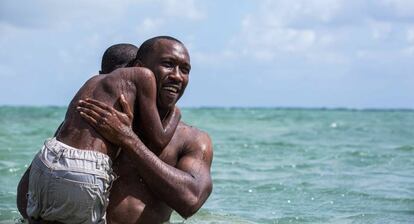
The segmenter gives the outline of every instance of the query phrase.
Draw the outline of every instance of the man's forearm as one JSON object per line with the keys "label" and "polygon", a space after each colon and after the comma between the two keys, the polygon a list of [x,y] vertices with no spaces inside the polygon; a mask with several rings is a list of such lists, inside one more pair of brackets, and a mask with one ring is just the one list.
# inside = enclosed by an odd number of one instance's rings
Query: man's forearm
{"label": "man's forearm", "polygon": [[121,147],[136,161],[135,166],[137,167],[137,171],[141,176],[154,194],[155,194],[181,215],[186,218],[195,213],[201,206],[205,199],[201,199],[201,193],[197,185],[197,180],[192,175],[167,164],[161,160],[143,144],[141,140],[136,136],[127,139]]}

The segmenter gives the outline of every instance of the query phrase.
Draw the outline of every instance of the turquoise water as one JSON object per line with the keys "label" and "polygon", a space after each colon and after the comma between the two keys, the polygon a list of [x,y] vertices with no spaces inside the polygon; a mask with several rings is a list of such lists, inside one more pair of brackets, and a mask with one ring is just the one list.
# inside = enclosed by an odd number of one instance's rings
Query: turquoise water
{"label": "turquoise water", "polygon": [[[214,160],[212,170],[214,185],[213,193],[200,211],[184,223],[414,223],[414,111],[383,111],[283,109],[183,109],[183,120],[208,132],[214,141]],[[29,107],[0,107],[0,223],[11,223],[19,216],[15,204],[17,183],[36,151],[40,148],[44,139],[52,135],[63,118],[66,108],[50,107],[33,108]],[[172,224],[185,222],[175,213],[172,218]]]}

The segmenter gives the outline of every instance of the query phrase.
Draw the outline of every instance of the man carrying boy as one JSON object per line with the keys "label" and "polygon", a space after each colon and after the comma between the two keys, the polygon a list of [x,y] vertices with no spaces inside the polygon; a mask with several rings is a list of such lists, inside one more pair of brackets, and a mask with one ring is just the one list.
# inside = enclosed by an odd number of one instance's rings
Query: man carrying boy
{"label": "man carrying boy", "polygon": [[[110,223],[161,223],[169,220],[172,210],[176,211],[181,215],[186,218],[194,214],[202,205],[208,197],[212,189],[210,170],[212,159],[212,144],[208,135],[195,128],[180,122],[171,140],[166,147],[155,147],[151,140],[140,126],[145,126],[147,122],[138,120],[139,113],[134,113],[135,117],[133,126],[139,137],[133,133],[131,128],[132,114],[127,101],[121,100],[122,107],[126,114],[117,111],[106,103],[93,100],[88,100],[79,105],[85,119],[102,135],[115,144],[120,146],[124,149],[115,165],[119,179],[115,182],[110,194],[111,200],[107,211]],[[154,72],[157,85],[157,108],[160,116],[164,117],[171,112],[188,83],[189,59],[188,53],[183,44],[174,38],[166,37],[157,37],[146,41],[141,47],[141,53],[137,57],[140,65],[148,68]]]}
{"label": "man carrying boy", "polygon": [[[213,154],[212,142],[208,134],[184,123],[180,122],[171,140],[167,146],[161,149],[146,147],[150,141],[144,134],[138,131],[138,136],[131,131],[130,121],[121,119],[123,114],[108,105],[93,100],[80,106],[90,109],[84,116],[91,125],[101,134],[115,144],[120,145],[123,149],[114,166],[119,177],[115,182],[111,190],[109,206],[107,210],[109,223],[163,223],[169,221],[173,209],[186,219],[195,214],[207,199],[212,190],[212,182],[210,172]],[[185,65],[190,64],[188,52],[182,43],[174,38],[166,37],[155,37],[144,42],[140,47],[137,57],[139,64],[153,71],[157,80],[157,106],[160,116],[164,116],[175,107],[176,102],[183,93],[189,80],[189,76]],[[146,125],[134,119],[133,130],[140,130],[139,125]],[[175,88],[174,92],[179,95],[171,93],[171,85]],[[135,118],[140,115],[134,113]]]}
{"label": "man carrying boy", "polygon": [[[142,132],[146,133],[153,146],[159,148],[164,148],[171,138],[177,126],[181,115],[178,108],[173,108],[161,121],[156,105],[156,80],[154,74],[148,69],[140,67],[119,68],[109,74],[97,75],[88,80],[79,90],[69,105],[64,122],[55,138],[46,140],[42,149],[32,161],[29,178],[27,213],[30,219],[37,220],[56,221],[66,223],[105,223],[106,213],[110,187],[114,179],[112,168],[112,162],[115,158],[119,147],[113,144],[96,132],[94,128],[85,122],[77,111],[78,101],[91,98],[101,101],[117,108],[122,104],[128,103],[133,108],[127,111],[129,116],[135,111],[141,116],[136,118],[141,121],[145,121],[145,125],[140,126]],[[130,119],[126,114],[122,119]]]}

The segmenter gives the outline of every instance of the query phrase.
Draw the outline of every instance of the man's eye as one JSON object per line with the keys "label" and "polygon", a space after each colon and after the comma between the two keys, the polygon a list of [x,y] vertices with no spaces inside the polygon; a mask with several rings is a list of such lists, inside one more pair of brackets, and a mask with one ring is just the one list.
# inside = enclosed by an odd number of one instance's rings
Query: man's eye
{"label": "man's eye", "polygon": [[189,74],[190,70],[187,68],[181,68],[181,72],[184,74]]}
{"label": "man's eye", "polygon": [[169,61],[164,61],[163,63],[162,61],[162,65],[165,67],[166,67],[170,68],[173,67],[173,63]]}

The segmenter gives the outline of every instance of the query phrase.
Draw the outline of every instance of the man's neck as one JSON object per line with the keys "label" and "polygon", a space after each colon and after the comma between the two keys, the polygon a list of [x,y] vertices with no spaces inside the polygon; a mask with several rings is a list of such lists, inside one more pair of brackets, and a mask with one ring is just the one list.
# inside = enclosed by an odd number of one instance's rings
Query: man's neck
{"label": "man's neck", "polygon": [[170,108],[163,109],[159,108],[158,107],[159,114],[162,121],[164,121],[167,117],[169,114],[171,110]]}

